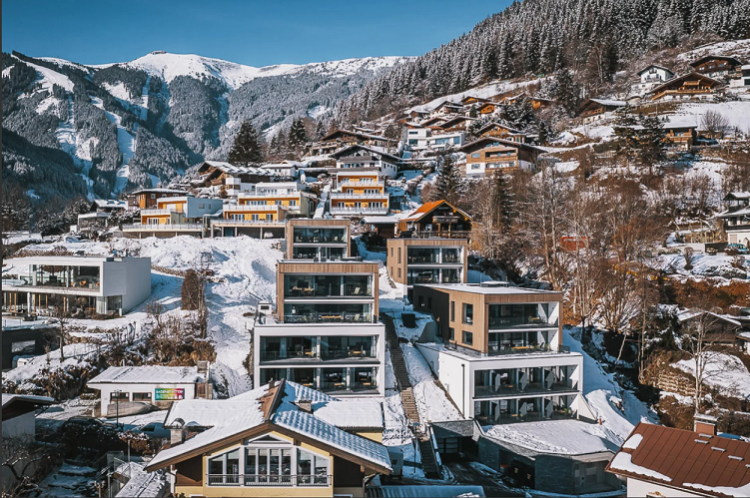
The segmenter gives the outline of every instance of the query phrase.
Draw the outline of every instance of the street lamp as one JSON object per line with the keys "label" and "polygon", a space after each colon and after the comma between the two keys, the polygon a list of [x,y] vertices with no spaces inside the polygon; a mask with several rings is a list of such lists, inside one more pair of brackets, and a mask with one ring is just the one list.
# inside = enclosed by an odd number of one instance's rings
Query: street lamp
{"label": "street lamp", "polygon": [[120,395],[122,391],[118,389],[113,392],[116,396],[116,427],[119,427],[119,405]]}

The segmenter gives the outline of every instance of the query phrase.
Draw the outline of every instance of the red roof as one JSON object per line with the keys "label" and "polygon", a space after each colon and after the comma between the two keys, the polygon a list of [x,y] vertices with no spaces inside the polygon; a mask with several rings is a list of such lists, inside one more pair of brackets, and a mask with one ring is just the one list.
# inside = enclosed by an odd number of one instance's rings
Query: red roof
{"label": "red roof", "polygon": [[444,200],[436,200],[438,201],[429,202],[422,205],[411,213],[408,218],[405,218],[399,221],[407,222],[412,221],[418,221],[438,207],[444,203],[451,207],[451,208],[460,213],[468,219],[471,220],[471,218],[468,214],[452,205]]}
{"label": "red roof", "polygon": [[609,472],[622,476],[709,496],[747,496],[750,486],[750,443],[741,440],[701,435],[695,432],[644,423],[640,423],[633,431],[626,442],[606,468]]}

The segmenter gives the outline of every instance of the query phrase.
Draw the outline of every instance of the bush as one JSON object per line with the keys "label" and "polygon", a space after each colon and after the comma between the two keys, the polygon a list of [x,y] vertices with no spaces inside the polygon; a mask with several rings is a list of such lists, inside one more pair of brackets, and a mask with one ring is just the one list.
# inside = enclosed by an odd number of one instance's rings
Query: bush
{"label": "bush", "polygon": [[185,310],[197,310],[199,309],[202,292],[201,291],[202,281],[201,277],[197,271],[191,269],[186,272],[182,287],[182,308]]}

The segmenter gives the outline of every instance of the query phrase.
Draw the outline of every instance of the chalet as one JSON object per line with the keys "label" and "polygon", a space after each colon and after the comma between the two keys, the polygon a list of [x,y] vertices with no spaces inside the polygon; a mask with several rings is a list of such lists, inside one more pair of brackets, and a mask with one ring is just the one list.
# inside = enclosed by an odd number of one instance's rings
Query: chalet
{"label": "chalet", "polygon": [[127,201],[97,199],[90,204],[89,213],[78,214],[78,231],[82,233],[105,230],[109,225],[109,219],[113,213],[123,213],[128,209],[128,205]]}
{"label": "chalet", "polygon": [[417,120],[424,119],[429,117],[430,113],[430,111],[413,109],[408,112],[407,113],[407,117],[413,120]]}
{"label": "chalet", "polygon": [[386,149],[395,146],[396,141],[380,135],[376,135],[357,131],[341,130],[339,129],[325,136],[318,142],[311,144],[309,155],[321,155],[330,154],[342,148],[358,145],[381,147]]}
{"label": "chalet", "polygon": [[488,99],[478,97],[469,95],[461,99],[460,103],[465,107],[471,107],[479,105],[490,102],[490,100]]}
{"label": "chalet", "polygon": [[421,122],[420,121],[420,126],[427,128],[430,127],[440,127],[447,119],[444,117],[432,117],[430,118],[425,120]]}
{"label": "chalet", "polygon": [[463,145],[465,136],[465,131],[444,132],[439,128],[434,129],[430,128],[421,127],[419,128],[409,129],[405,130],[405,141],[409,148],[415,151],[428,149],[435,150],[441,150],[450,147],[459,147]]}
{"label": "chalet", "polygon": [[535,167],[538,157],[545,152],[543,149],[523,143],[516,142],[494,137],[483,137],[462,147],[459,151],[466,153],[466,177],[471,178],[483,177],[499,168],[508,169],[522,168],[531,169]]}
{"label": "chalet", "polygon": [[708,76],[695,72],[689,74],[674,78],[652,89],[647,95],[652,102],[687,101],[693,100],[708,101],[714,100],[716,93],[721,86],[720,82]]}
{"label": "chalet", "polygon": [[298,178],[301,170],[307,167],[307,164],[302,162],[287,160],[285,160],[280,163],[275,163],[265,164],[260,167],[261,169],[269,172],[281,178],[290,179],[294,179]]}
{"label": "chalet", "polygon": [[724,197],[725,211],[716,216],[722,221],[723,230],[726,234],[726,240],[731,244],[743,244],[747,247],[750,247],[750,192],[730,192]]}
{"label": "chalet", "polygon": [[607,466],[607,471],[627,481],[627,497],[653,497],[746,496],[750,487],[750,474],[746,464],[750,456],[750,443],[740,439],[718,436],[716,432],[716,418],[696,413],[693,431],[677,429],[643,422],[638,424]]}
{"label": "chalet", "polygon": [[735,348],[744,349],[739,337],[738,336],[742,329],[742,324],[733,317],[712,312],[700,309],[687,309],[679,312],[676,317],[681,329],[684,330],[699,326],[704,328],[705,332],[705,341],[717,347]]}
{"label": "chalet", "polygon": [[735,75],[742,66],[742,62],[736,58],[731,56],[720,56],[708,55],[694,61],[689,64],[696,73],[713,78],[731,77]]}
{"label": "chalet", "polygon": [[269,181],[277,175],[274,171],[260,167],[244,166],[235,166],[227,162],[205,161],[198,168],[199,179],[193,182],[193,187],[207,188],[211,194],[219,196],[223,194],[234,197],[243,192],[249,192],[253,189],[253,185],[258,182]]}
{"label": "chalet", "polygon": [[174,496],[222,496],[226,497],[299,496],[365,496],[368,483],[373,475],[390,475],[392,468],[389,450],[381,443],[384,424],[382,406],[375,400],[351,402],[338,400],[294,382],[274,380],[253,390],[226,400],[188,400],[175,403],[168,414],[165,425],[172,430],[172,441],[170,447],[159,452],[146,466],[146,470],[174,469],[171,491]]}
{"label": "chalet", "polygon": [[641,96],[650,91],[657,86],[673,78],[675,75],[671,70],[662,66],[652,64],[637,73],[639,78],[639,81],[631,86],[631,93]]}
{"label": "chalet", "polygon": [[401,159],[378,148],[359,145],[355,145],[340,150],[330,156],[337,160],[337,168],[342,169],[374,168],[379,170],[384,177],[395,178],[398,172]]}
{"label": "chalet", "polygon": [[525,143],[526,141],[526,135],[521,131],[513,128],[508,125],[497,122],[492,122],[477,131],[477,135],[481,137],[488,137],[501,138],[512,142]]}
{"label": "chalet", "polygon": [[472,227],[472,218],[466,213],[444,200],[440,200],[424,204],[405,217],[399,219],[397,226],[397,236],[409,231],[413,237],[469,238]]}
{"label": "chalet", "polygon": [[528,97],[534,111],[539,109],[548,107],[555,103],[553,102],[555,100],[541,97],[532,96]]}
{"label": "chalet", "polygon": [[470,117],[464,116],[456,116],[438,125],[442,130],[446,132],[465,131],[470,124],[475,119]]}
{"label": "chalet", "polygon": [[485,102],[487,103],[480,104],[476,106],[477,113],[482,116],[490,115],[495,113],[498,107],[495,103],[489,102]]}
{"label": "chalet", "polygon": [[617,100],[593,99],[589,99],[579,108],[578,113],[584,123],[592,123],[604,119],[608,119],[612,117],[616,111],[617,111],[627,106],[626,102]]}
{"label": "chalet", "polygon": [[669,144],[681,150],[689,150],[694,145],[697,138],[697,123],[690,118],[686,119],[679,119],[673,116],[663,126],[665,134],[664,139],[665,144]]}
{"label": "chalet", "polygon": [[455,103],[448,101],[444,101],[432,110],[430,115],[433,117],[440,116],[444,116],[454,114],[462,114],[465,108],[460,104]]}
{"label": "chalet", "polygon": [[165,198],[178,197],[187,195],[187,192],[183,190],[170,189],[164,188],[152,188],[148,189],[139,189],[127,195],[128,207],[132,210],[138,210],[155,208],[159,199]]}

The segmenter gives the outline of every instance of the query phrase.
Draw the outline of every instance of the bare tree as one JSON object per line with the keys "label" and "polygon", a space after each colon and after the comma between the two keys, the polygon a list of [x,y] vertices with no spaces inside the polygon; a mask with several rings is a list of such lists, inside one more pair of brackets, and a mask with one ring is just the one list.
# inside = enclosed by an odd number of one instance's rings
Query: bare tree
{"label": "bare tree", "polygon": [[695,252],[693,248],[687,245],[683,250],[683,256],[685,263],[685,270],[690,270],[693,268],[693,264],[695,257]]}
{"label": "bare tree", "polygon": [[59,294],[55,295],[50,295],[49,298],[48,304],[52,304],[52,308],[50,312],[51,316],[54,318],[58,325],[58,329],[56,333],[59,342],[60,360],[61,363],[65,361],[65,356],[64,349],[68,332],[68,328],[70,321],[69,307],[72,296],[68,294]]}
{"label": "bare tree", "polygon": [[729,121],[724,115],[719,112],[712,110],[708,110],[701,118],[701,125],[704,130],[709,133],[712,138],[722,138],[729,128]]}
{"label": "bare tree", "polygon": [[710,333],[718,320],[716,316],[699,308],[695,317],[688,321],[682,332],[682,349],[690,353],[693,363],[695,383],[695,395],[694,404],[696,413],[701,412],[701,402],[703,398],[703,391],[709,377],[716,374],[716,370],[710,371],[706,370],[708,365],[715,362],[718,354],[710,337]]}
{"label": "bare tree", "polygon": [[[60,461],[58,456],[51,451],[51,446],[37,444],[32,437],[24,436],[7,437],[3,435],[2,442],[2,459],[3,475],[2,492],[3,496],[34,496],[39,492],[39,483],[47,473],[50,466]],[[12,476],[12,480],[6,479],[8,475]]]}

